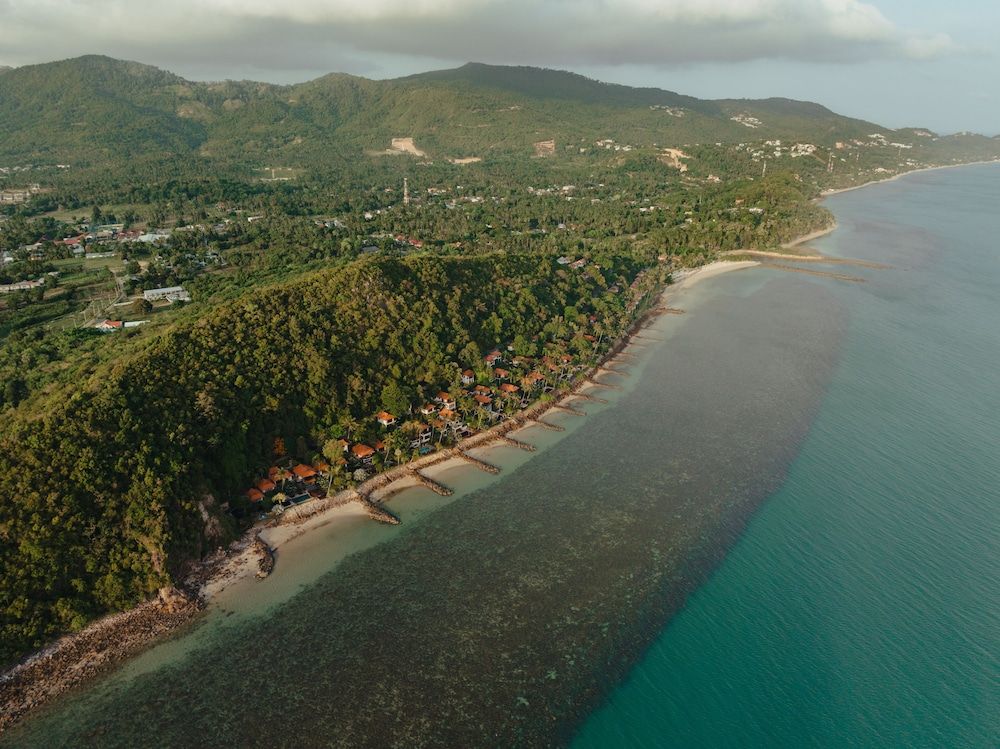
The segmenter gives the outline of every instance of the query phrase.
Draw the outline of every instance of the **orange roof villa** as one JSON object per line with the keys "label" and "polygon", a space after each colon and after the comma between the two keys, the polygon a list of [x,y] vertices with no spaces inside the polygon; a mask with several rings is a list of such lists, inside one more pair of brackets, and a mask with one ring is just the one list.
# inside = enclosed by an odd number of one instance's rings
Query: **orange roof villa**
{"label": "orange roof villa", "polygon": [[292,472],[297,479],[306,480],[314,479],[317,474],[316,470],[311,466],[304,464],[298,464],[292,468]]}
{"label": "orange roof villa", "polygon": [[359,443],[351,447],[351,452],[356,458],[363,459],[371,457],[376,452],[373,448],[365,444]]}

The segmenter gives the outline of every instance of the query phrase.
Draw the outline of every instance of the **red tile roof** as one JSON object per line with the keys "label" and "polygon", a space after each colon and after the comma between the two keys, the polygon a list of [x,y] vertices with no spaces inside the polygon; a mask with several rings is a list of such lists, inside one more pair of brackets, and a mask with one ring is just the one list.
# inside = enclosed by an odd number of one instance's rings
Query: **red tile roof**
{"label": "red tile roof", "polygon": [[311,478],[316,476],[316,471],[311,466],[304,464],[298,464],[292,468],[292,473],[300,478],[306,479],[307,478]]}
{"label": "red tile roof", "polygon": [[368,445],[359,443],[353,446],[351,449],[352,454],[359,458],[369,457],[375,453],[374,449]]}
{"label": "red tile roof", "polygon": [[247,497],[253,502],[257,502],[262,500],[264,495],[259,490],[255,488],[250,488],[246,493]]}
{"label": "red tile roof", "polygon": [[262,479],[256,483],[256,488],[260,491],[265,493],[275,489],[276,485],[274,481],[270,479]]}

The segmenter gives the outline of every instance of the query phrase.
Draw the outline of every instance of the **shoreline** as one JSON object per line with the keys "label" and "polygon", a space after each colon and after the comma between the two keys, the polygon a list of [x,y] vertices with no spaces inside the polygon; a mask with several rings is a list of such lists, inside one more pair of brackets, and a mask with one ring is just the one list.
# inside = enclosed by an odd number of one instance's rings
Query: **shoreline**
{"label": "shoreline", "polygon": [[839,227],[835,219],[830,225],[825,228],[816,230],[805,234],[797,238],[780,245],[780,249],[790,249],[801,246],[816,239],[826,236],[835,231]]}
{"label": "shoreline", "polygon": [[458,454],[476,450],[475,458],[488,461],[490,449],[502,446],[507,435],[518,431],[590,393],[599,370],[626,353],[634,337],[667,310],[667,297],[716,275],[762,265],[754,260],[731,261],[717,260],[695,268],[673,271],[674,282],[664,287],[654,301],[596,365],[581,372],[575,384],[545,400],[536,400],[504,421],[467,437],[453,446],[376,474],[356,487],[287,511],[278,521],[264,527],[251,527],[227,547],[198,562],[178,586],[161,589],[158,596],[127,610],[102,617],[76,633],[67,634],[0,674],[0,735],[35,710],[113,670],[197,620],[223,590],[250,576],[265,577],[273,564],[274,551],[295,542],[313,530],[365,516],[387,523],[395,519],[381,504],[405,489],[423,484],[421,477],[431,480],[457,465],[472,465]]}
{"label": "shoreline", "polygon": [[825,190],[820,193],[820,201],[827,197],[857,190],[871,186],[896,181],[911,174],[980,165],[996,164],[1000,164],[1000,159],[994,159],[990,160],[985,160],[955,164],[949,164],[917,168],[879,179],[871,180],[862,184],[850,187]]}

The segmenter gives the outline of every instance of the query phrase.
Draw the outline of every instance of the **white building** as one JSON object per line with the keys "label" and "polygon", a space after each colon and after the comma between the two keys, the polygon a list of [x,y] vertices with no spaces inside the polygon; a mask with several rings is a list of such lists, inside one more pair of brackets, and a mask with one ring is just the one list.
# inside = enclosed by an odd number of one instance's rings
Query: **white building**
{"label": "white building", "polygon": [[151,302],[162,300],[166,300],[170,302],[178,301],[182,301],[186,302],[191,300],[190,294],[181,286],[168,287],[146,290],[143,293],[144,299]]}

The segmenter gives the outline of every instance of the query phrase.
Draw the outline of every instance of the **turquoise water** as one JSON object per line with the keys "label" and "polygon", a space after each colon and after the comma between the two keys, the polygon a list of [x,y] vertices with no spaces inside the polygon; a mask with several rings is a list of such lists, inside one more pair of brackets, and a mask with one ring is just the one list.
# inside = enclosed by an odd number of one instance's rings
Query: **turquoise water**
{"label": "turquoise water", "polygon": [[584,725],[573,747],[1000,747],[1000,168],[989,166],[924,173],[829,199],[841,228],[815,245],[826,253],[888,263],[892,270],[861,271],[868,283],[834,288],[850,309],[850,323],[837,370],[818,417],[782,488],[766,502],[719,570],[668,625],[626,681]]}

